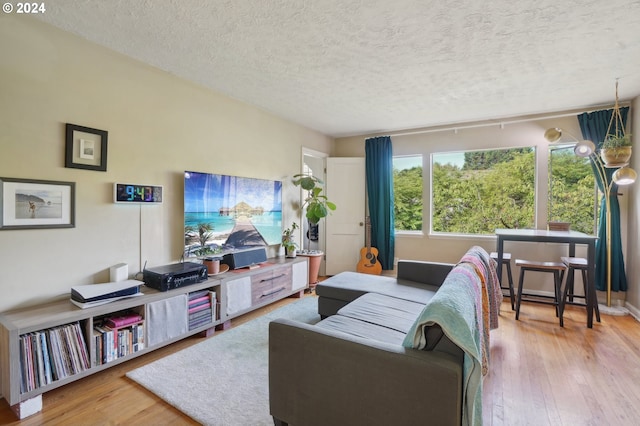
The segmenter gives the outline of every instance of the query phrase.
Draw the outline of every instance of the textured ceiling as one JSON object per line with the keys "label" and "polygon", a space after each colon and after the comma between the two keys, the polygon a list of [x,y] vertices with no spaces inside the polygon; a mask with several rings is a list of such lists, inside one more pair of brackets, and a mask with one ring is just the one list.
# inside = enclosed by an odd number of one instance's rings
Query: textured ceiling
{"label": "textured ceiling", "polygon": [[612,105],[617,77],[621,101],[640,96],[640,0],[548,0],[526,1],[502,0],[60,0],[46,1],[47,11],[39,19],[148,64],[331,136],[340,136],[381,132]]}

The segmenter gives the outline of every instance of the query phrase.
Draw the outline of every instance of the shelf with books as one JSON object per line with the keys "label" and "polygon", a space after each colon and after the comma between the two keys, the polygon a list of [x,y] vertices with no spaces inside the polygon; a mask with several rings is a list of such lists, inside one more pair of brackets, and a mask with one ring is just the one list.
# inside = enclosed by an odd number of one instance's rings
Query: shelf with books
{"label": "shelf with books", "polygon": [[20,389],[21,393],[27,393],[55,382],[80,373],[90,368],[90,360],[84,335],[80,322],[75,322],[68,324],[23,334],[19,336],[20,354],[20,368],[21,376]]}
{"label": "shelf with books", "polygon": [[[239,290],[244,294],[245,287],[234,285],[245,276],[251,284],[251,276],[270,270],[292,269],[292,275],[287,273],[285,289],[272,298],[273,290],[260,304],[266,303],[301,292],[307,287],[307,262],[305,258],[292,259],[275,258],[254,270],[238,270],[197,283],[163,292],[144,286],[141,295],[83,309],[71,303],[68,297],[0,313],[0,392],[20,419],[41,410],[43,393],[193,335],[211,336],[216,328],[230,324],[230,320],[259,306],[251,306],[251,290],[240,299],[249,301],[249,305],[240,310],[228,309],[236,302]],[[283,274],[274,272],[274,281]]]}
{"label": "shelf with books", "polygon": [[188,293],[188,327],[190,331],[200,328],[207,325],[213,325],[217,318],[217,294],[216,287],[215,287]]}
{"label": "shelf with books", "polygon": [[129,355],[144,349],[145,345],[145,333],[144,306],[134,308],[112,313],[104,316],[93,318],[93,341],[91,346],[93,357],[93,365],[96,366],[104,364]]}

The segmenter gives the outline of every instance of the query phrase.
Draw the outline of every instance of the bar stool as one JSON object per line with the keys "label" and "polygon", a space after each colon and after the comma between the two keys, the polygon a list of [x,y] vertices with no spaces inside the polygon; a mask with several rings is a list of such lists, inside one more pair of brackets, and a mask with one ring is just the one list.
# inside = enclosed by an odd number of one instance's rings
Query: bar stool
{"label": "bar stool", "polygon": [[[511,303],[512,310],[515,310],[515,304],[514,289],[512,272],[511,267],[511,253],[503,252],[502,264],[506,267],[508,282],[508,287],[502,286],[501,284],[501,289],[505,290],[509,290],[509,294]],[[491,252],[490,257],[498,262],[498,252]],[[502,283],[502,277],[498,277],[500,280]]]}
{"label": "bar stool", "polygon": [[[515,264],[521,268],[520,273],[517,298],[516,303],[516,320],[518,320],[523,293],[524,276],[526,271],[531,271],[552,273],[554,280],[554,294],[553,301],[549,302],[541,300],[531,299],[526,299],[526,301],[539,303],[554,304],[556,311],[556,316],[559,317],[560,326],[563,327],[563,319],[561,313],[561,293],[562,277],[566,268],[565,264],[560,262],[546,262],[516,259]],[[539,298],[551,298],[547,296],[524,294],[527,296],[531,296]]]}
{"label": "bar stool", "polygon": [[[574,257],[561,257],[562,264],[565,264],[568,269],[564,292],[562,297],[561,318],[564,311],[564,307],[567,303],[579,306],[586,306],[587,301],[586,296],[589,289],[595,298],[595,284],[588,281],[587,273],[589,265],[587,259]],[[584,296],[574,294],[574,287],[575,271],[577,270],[581,271],[583,283]],[[601,323],[599,308],[596,300],[594,307],[597,321]],[[574,303],[573,298],[581,298],[585,300],[585,304],[579,303]],[[569,302],[567,302],[567,298],[569,298]]]}

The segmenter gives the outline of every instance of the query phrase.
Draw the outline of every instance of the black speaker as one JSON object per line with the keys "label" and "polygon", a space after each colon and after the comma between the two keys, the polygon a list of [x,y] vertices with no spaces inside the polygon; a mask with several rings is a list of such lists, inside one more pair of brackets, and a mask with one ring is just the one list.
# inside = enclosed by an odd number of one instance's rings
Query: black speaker
{"label": "black speaker", "polygon": [[228,265],[230,269],[235,269],[247,267],[265,262],[267,259],[266,254],[266,250],[263,246],[259,248],[255,248],[232,252],[224,255],[221,263]]}

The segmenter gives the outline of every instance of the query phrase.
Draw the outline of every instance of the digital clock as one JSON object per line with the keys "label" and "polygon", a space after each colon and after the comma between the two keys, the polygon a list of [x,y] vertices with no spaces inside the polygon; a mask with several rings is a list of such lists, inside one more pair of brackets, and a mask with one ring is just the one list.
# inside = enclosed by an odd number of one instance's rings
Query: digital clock
{"label": "digital clock", "polygon": [[114,202],[119,203],[139,203],[143,204],[152,203],[162,203],[162,197],[163,187],[154,185],[129,184],[115,183],[114,186]]}

